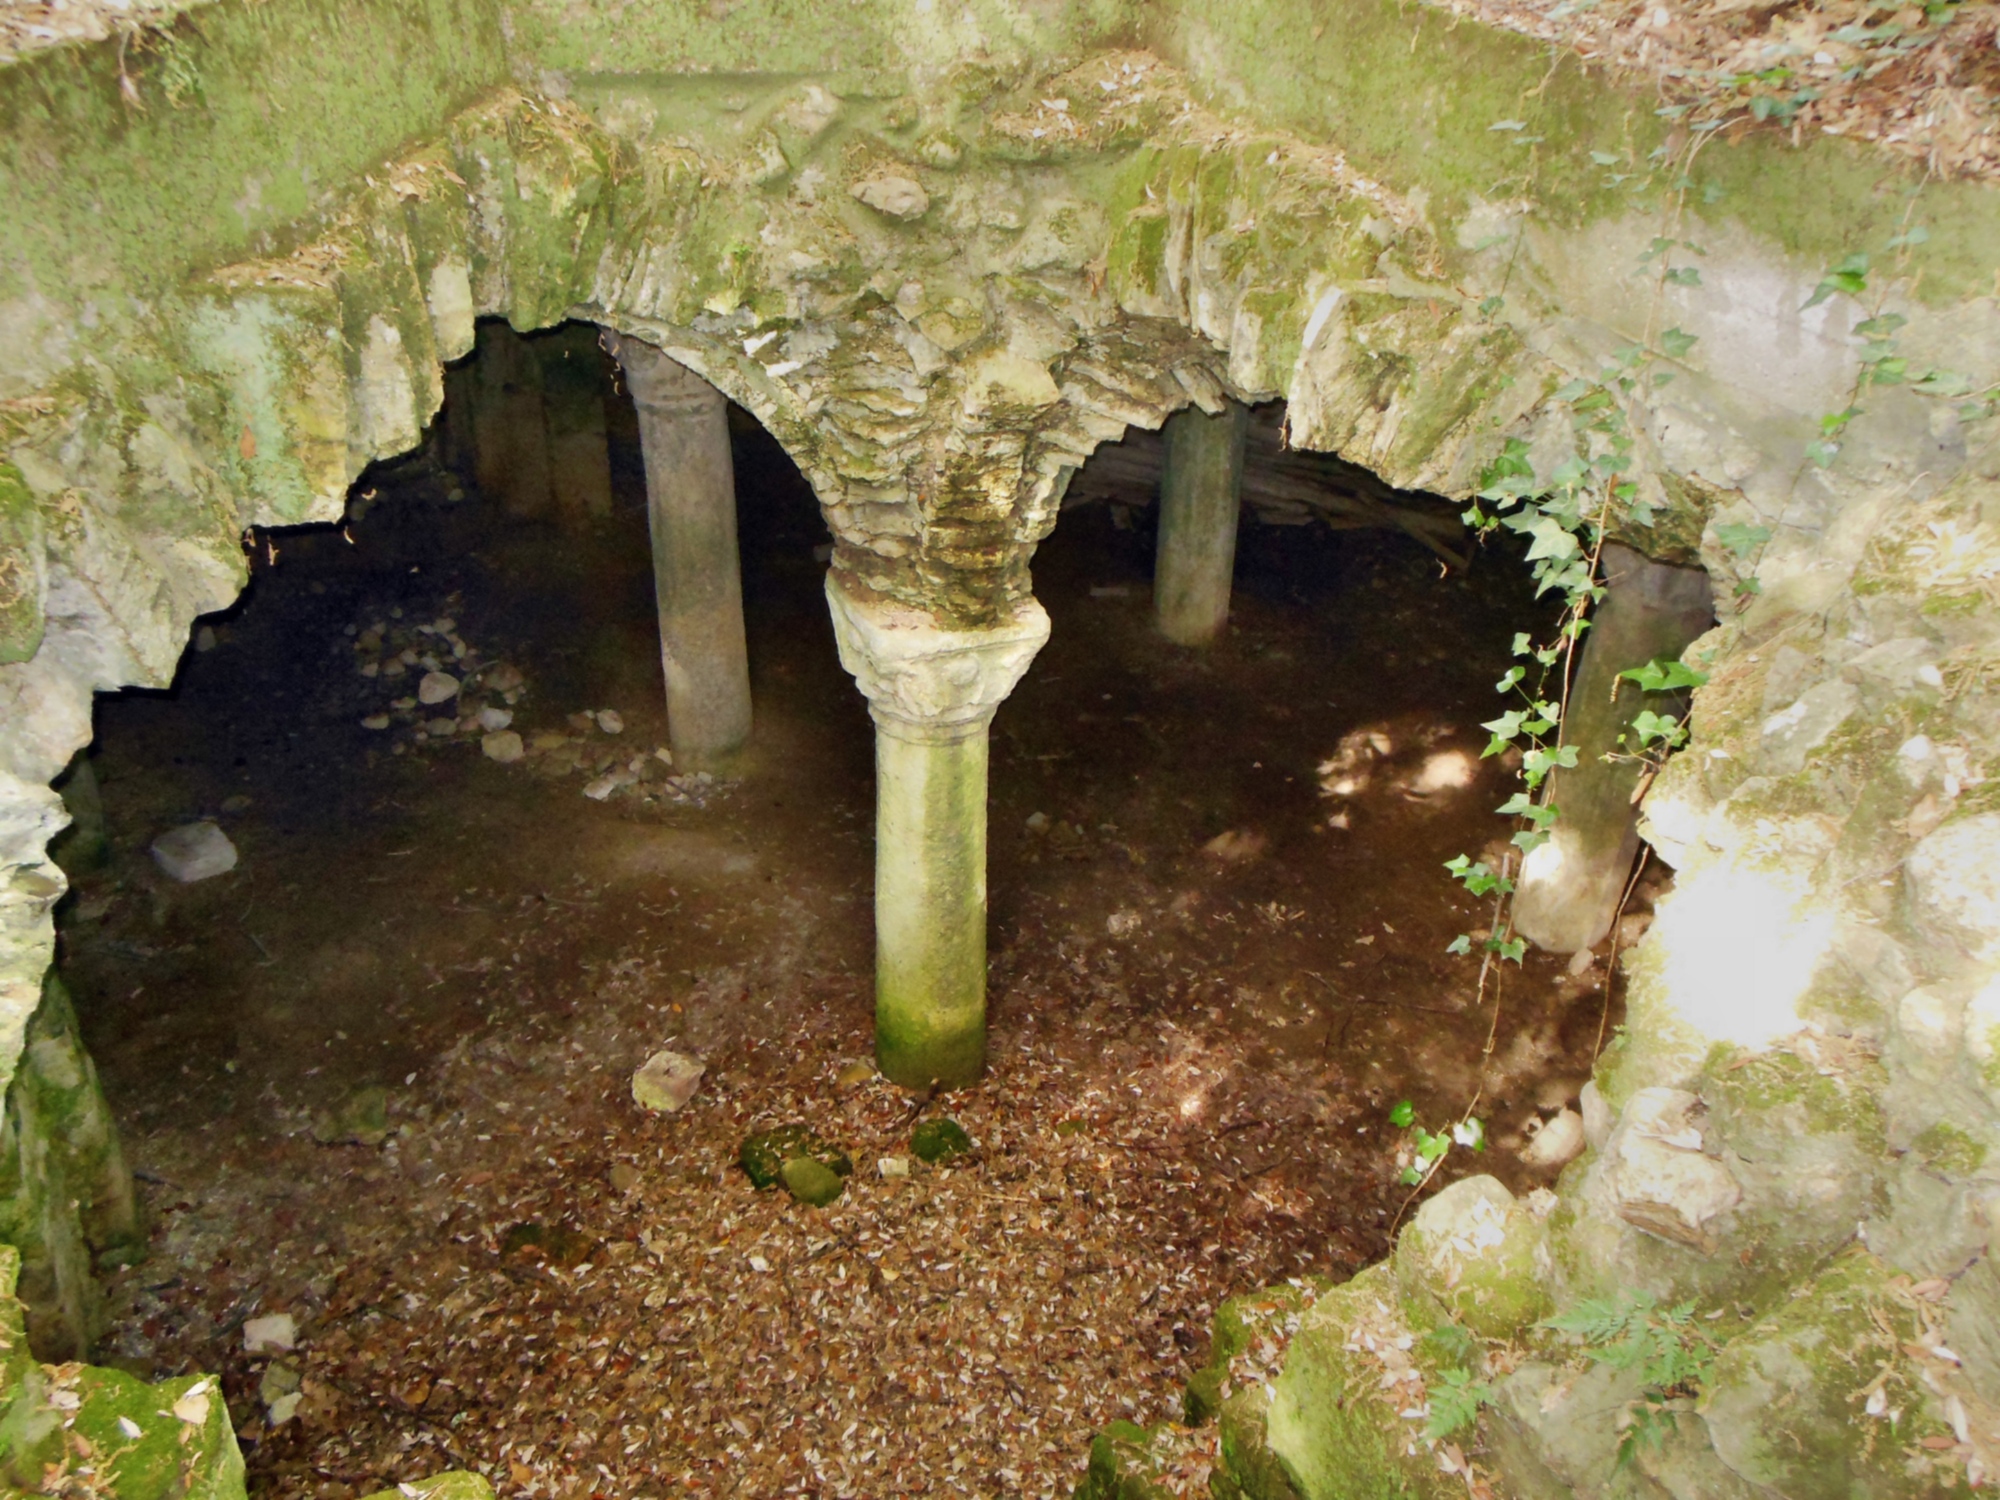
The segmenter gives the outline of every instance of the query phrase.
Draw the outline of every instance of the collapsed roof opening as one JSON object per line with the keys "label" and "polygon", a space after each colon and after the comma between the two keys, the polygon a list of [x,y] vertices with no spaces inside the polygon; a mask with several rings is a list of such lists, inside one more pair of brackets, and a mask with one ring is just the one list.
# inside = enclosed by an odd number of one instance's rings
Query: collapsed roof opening
{"label": "collapsed roof opening", "polygon": [[[1054,634],[997,720],[991,755],[992,1039],[986,1080],[917,1107],[963,1125],[976,1151],[936,1167],[912,1157],[912,1097],[874,1075],[869,1057],[871,725],[838,661],[821,585],[830,541],[809,486],[754,420],[730,417],[756,736],[722,775],[675,765],[664,706],[640,422],[588,329],[527,339],[489,332],[423,448],[363,476],[342,525],[258,534],[245,603],[200,627],[174,692],[105,700],[92,756],[107,842],[73,865],[62,962],[156,1225],[150,1261],[113,1280],[108,1352],[147,1373],[220,1368],[256,1483],[277,1494],[311,1489],[318,1475],[389,1476],[413,1449],[557,1487],[602,1465],[630,1489],[667,1462],[695,1477],[754,1469],[771,1492],[812,1475],[845,1430],[840,1471],[865,1491],[910,1465],[1032,1493],[1067,1484],[1095,1426],[1164,1411],[1207,1351],[1207,1319],[1221,1299],[1288,1276],[1344,1275],[1384,1252],[1410,1141],[1388,1118],[1403,1097],[1429,1112],[1471,1085],[1490,1017],[1443,948],[1480,914],[1454,896],[1441,863],[1503,837],[1499,767],[1478,754],[1513,632],[1546,624],[1520,568],[1492,553],[1452,570],[1441,505],[1279,448],[1280,408],[1254,415],[1228,631],[1198,652],[1161,638],[1151,604],[1156,437],[1138,432],[1086,464],[1034,569]],[[1574,1098],[1616,1004],[1603,973],[1535,955],[1506,988],[1489,1076],[1493,1168],[1523,1189],[1549,1178],[1532,1132]],[[734,1163],[746,1134],[797,1119],[857,1163],[838,1204],[823,1213],[752,1187]],[[663,1047],[707,1070],[681,1111],[654,1115],[634,1104],[631,1073]],[[211,828],[235,863],[185,884],[151,852],[164,832]],[[556,395],[519,372],[545,354],[592,370]],[[601,464],[600,500],[566,504],[556,471]],[[280,1315],[293,1347],[243,1343],[246,1319]],[[509,418],[480,430],[467,414],[486,380]],[[949,1306],[945,1337],[906,1337]],[[1343,528],[1294,524],[1303,504]]]}

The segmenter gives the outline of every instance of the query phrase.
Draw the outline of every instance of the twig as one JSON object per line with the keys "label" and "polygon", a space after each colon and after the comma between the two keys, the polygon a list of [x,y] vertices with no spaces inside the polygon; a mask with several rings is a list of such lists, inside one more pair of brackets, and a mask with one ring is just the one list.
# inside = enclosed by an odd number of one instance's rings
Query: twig
{"label": "twig", "polygon": [[1612,947],[1607,960],[1607,969],[1604,985],[1604,999],[1596,1041],[1593,1047],[1593,1071],[1602,1047],[1606,1028],[1612,987],[1616,977],[1619,948],[1619,925],[1626,906],[1650,858],[1651,846],[1642,846],[1640,858],[1625,886],[1612,920]]}

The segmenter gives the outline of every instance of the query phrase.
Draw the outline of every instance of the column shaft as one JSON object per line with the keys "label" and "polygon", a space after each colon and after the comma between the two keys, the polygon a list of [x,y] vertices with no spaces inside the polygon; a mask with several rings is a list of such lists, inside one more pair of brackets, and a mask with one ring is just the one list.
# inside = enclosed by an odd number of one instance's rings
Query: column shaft
{"label": "column shaft", "polygon": [[1203,645],[1218,637],[1226,624],[1230,601],[1248,409],[1231,400],[1222,413],[1212,416],[1193,408],[1174,415],[1166,425],[1166,449],[1158,521],[1155,590],[1155,618],[1161,633],[1180,645]]}
{"label": "column shaft", "polygon": [[965,1085],[983,1071],[985,1039],[987,726],[981,723],[959,738],[927,742],[907,737],[889,722],[877,732],[876,1052],[883,1074],[910,1087]]}
{"label": "column shaft", "polygon": [[1547,951],[1571,954],[1596,945],[1607,934],[1638,848],[1638,811],[1632,801],[1642,767],[1633,759],[1606,761],[1641,710],[1685,715],[1685,695],[1644,692],[1618,674],[1656,659],[1676,659],[1713,621],[1712,595],[1705,571],[1657,563],[1619,544],[1607,544],[1602,558],[1607,595],[1595,614],[1567,700],[1564,736],[1578,751],[1576,768],[1551,774],[1549,796],[1560,812],[1550,839],[1526,858],[1513,909],[1516,931]]}
{"label": "column shaft", "polygon": [[651,345],[624,337],[615,348],[637,408],[646,473],[657,604],[672,749],[678,762],[697,767],[717,762],[743,746],[751,733],[752,711],[743,615],[733,470],[724,397],[708,383]]}
{"label": "column shaft", "polygon": [[553,497],[558,514],[570,526],[610,516],[612,501],[607,433],[603,397],[605,386],[604,356],[598,344],[598,329],[588,324],[572,324],[537,342],[544,393]]}

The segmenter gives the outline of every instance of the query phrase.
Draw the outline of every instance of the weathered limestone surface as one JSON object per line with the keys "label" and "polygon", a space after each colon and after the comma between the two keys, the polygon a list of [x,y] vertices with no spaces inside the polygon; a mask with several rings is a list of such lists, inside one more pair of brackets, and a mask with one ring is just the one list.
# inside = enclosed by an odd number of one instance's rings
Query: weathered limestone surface
{"label": "weathered limestone surface", "polygon": [[649,520],[671,746],[678,762],[697,768],[716,764],[743,747],[752,732],[752,710],[737,539],[736,497],[725,397],[705,380],[638,338],[613,340],[638,414],[647,478]]}
{"label": "weathered limestone surface", "polygon": [[[1718,1313],[1707,1403],[1641,1471],[1669,1493],[1819,1495],[1836,1414],[1881,1454],[1996,1470],[1981,1407],[2000,1387],[1984,1325],[2000,1164],[2000,903],[1993,882],[2000,481],[1989,421],[1907,381],[1860,390],[1866,319],[1900,318],[1895,357],[1987,390],[2000,375],[1992,264],[2000,201],[1979,185],[1926,183],[1852,145],[1759,133],[1704,144],[1679,195],[1654,160],[1687,163],[1674,121],[1584,66],[1420,3],[1199,0],[953,9],[882,0],[806,15],[782,0],[748,0],[716,23],[702,9],[455,0],[221,0],[188,19],[198,92],[173,94],[153,58],[138,58],[129,108],[115,47],[52,49],[0,72],[0,641],[0,1066],[16,1067],[47,971],[61,874],[45,852],[65,816],[49,784],[87,739],[93,691],[168,681],[192,620],[240,590],[242,528],[333,518],[365,463],[412,447],[483,316],[526,332],[576,317],[647,340],[757,415],[801,463],[836,535],[833,587],[862,612],[919,621],[927,639],[1003,637],[1032,611],[1029,564],[1075,468],[1097,443],[1185,408],[1286,396],[1293,443],[1337,451],[1395,483],[1463,497],[1511,436],[1545,476],[1586,451],[1564,383],[1600,375],[1630,343],[1676,330],[1672,385],[1617,390],[1634,436],[1628,476],[1658,517],[1620,540],[1711,574],[1722,621],[1687,654],[1710,679],[1693,697],[1693,740],[1648,794],[1645,830],[1678,882],[1632,962],[1629,1025],[1599,1070],[1600,1145],[1567,1170],[1532,1264],[1552,1307],[1630,1290]],[[1311,1397],[1360,1376],[1358,1332],[1442,1314],[1381,1272],[1315,1309],[1314,1351],[1265,1398],[1230,1397],[1239,1493],[1424,1490],[1442,1470],[1403,1416]],[[928,711],[879,719],[906,839],[951,826],[953,860],[921,865],[958,896],[952,940],[891,988],[972,1015],[976,742],[897,733]],[[1542,1394],[1598,1368],[1572,1347],[1523,1333],[1548,1379],[1481,1428],[1508,1479],[1570,1473],[1578,1493],[1617,1493],[1597,1416]],[[1947,1330],[1961,1365],[1885,1353],[1912,1394],[1875,1416],[1864,1371],[1813,1356],[1861,1310]],[[1726,1414],[1755,1407],[1779,1371],[1802,1394],[1758,1446]],[[1830,265],[1869,254],[1869,295],[1809,301]],[[1807,456],[1825,417],[1854,407],[1830,466]],[[1696,277],[1659,281],[1657,239]]]}

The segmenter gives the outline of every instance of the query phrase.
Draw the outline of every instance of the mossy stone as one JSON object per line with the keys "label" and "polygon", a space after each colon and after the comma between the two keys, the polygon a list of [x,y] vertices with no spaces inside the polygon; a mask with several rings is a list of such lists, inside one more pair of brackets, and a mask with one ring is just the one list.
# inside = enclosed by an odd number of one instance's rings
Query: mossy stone
{"label": "mossy stone", "polygon": [[1073,1493],[1073,1500],[1171,1500],[1173,1492],[1160,1482],[1150,1449],[1155,1433],[1128,1421],[1117,1421],[1095,1436],[1092,1441],[1085,1478]]}
{"label": "mossy stone", "polygon": [[[1274,1382],[1265,1421],[1265,1441],[1300,1500],[1347,1500],[1351,1497],[1397,1496],[1417,1500],[1439,1500],[1464,1493],[1464,1485],[1445,1475],[1418,1436],[1421,1425],[1402,1416],[1393,1392],[1383,1390],[1381,1367],[1353,1342],[1356,1328],[1372,1328],[1379,1339],[1407,1335],[1393,1270],[1379,1264],[1321,1297],[1303,1318],[1288,1347],[1283,1371]],[[1233,1396],[1223,1410],[1225,1464],[1247,1497],[1265,1494],[1243,1481],[1255,1472],[1246,1455],[1232,1458],[1229,1437]]]}
{"label": "mossy stone", "polygon": [[[1861,1494],[1876,1500],[1911,1500],[1967,1494],[1962,1460],[1923,1446],[1926,1439],[1950,1441],[1951,1433],[1933,1397],[1901,1350],[1922,1332],[1907,1300],[1891,1293],[1889,1267],[1875,1255],[1857,1249],[1838,1256],[1819,1274],[1719,1352],[1703,1412],[1717,1453],[1736,1474],[1794,1500],[1841,1500]],[[1881,1389],[1887,1402],[1882,1416],[1863,1414],[1870,1389]]]}
{"label": "mossy stone", "polygon": [[850,1175],[853,1169],[851,1158],[825,1141],[801,1123],[790,1123],[770,1130],[754,1133],[743,1141],[739,1150],[738,1164],[758,1190],[766,1190],[781,1183],[785,1163],[796,1157],[808,1157],[842,1177]]}
{"label": "mossy stone", "polygon": [[1446,1318],[1484,1339],[1508,1339],[1548,1312],[1551,1303],[1536,1266],[1545,1228],[1494,1177],[1478,1176],[1455,1182],[1424,1204],[1396,1246],[1394,1267],[1411,1321],[1427,1328]]}
{"label": "mossy stone", "polygon": [[785,1187],[795,1199],[814,1207],[825,1207],[839,1198],[844,1190],[845,1180],[841,1175],[809,1156],[800,1155],[790,1158],[782,1164],[780,1175]]}
{"label": "mossy stone", "polygon": [[916,1126],[911,1135],[911,1152],[925,1162],[934,1165],[972,1150],[972,1142],[966,1131],[954,1120],[946,1118],[925,1121]]}

